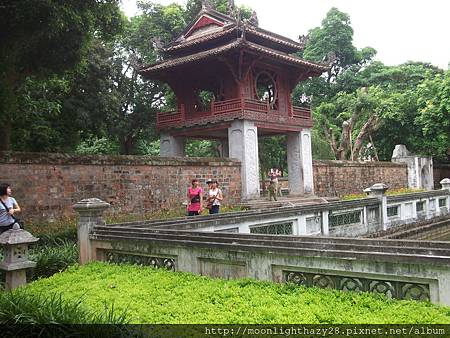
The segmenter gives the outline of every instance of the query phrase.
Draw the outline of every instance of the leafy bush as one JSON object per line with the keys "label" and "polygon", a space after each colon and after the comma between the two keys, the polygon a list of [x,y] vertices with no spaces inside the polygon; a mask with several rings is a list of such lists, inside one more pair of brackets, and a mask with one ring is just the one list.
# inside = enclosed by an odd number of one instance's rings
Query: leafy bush
{"label": "leafy bush", "polygon": [[[76,300],[65,300],[61,294],[36,294],[28,293],[26,289],[20,288],[10,292],[0,292],[0,324],[2,328],[2,336],[7,337],[104,337],[122,337],[126,328],[122,325],[127,323],[127,311],[119,312],[114,308],[114,302],[110,305],[104,304],[94,311],[88,309],[84,306],[82,297]],[[68,325],[66,324],[116,324],[114,325]],[[51,325],[42,325],[36,326],[36,324],[53,324]]]}
{"label": "leafy bush", "polygon": [[[385,195],[391,195],[389,196],[395,195],[399,195],[404,194],[422,192],[426,190],[424,189],[404,188],[402,188],[398,189],[388,190]],[[341,198],[343,200],[352,200],[366,198],[368,194],[363,193],[359,193],[361,194],[352,194],[346,195]]]}
{"label": "leafy bush", "polygon": [[79,251],[76,243],[69,241],[60,241],[61,245],[56,247],[48,246],[41,247],[31,251],[30,260],[35,261],[36,265],[32,272],[31,281],[42,277],[48,277],[56,273],[64,270],[69,266],[78,263]]}
{"label": "leafy bush", "polygon": [[54,222],[50,222],[46,223],[40,222],[32,223],[26,226],[26,230],[30,232],[34,236],[40,239],[33,247],[54,246],[59,246],[62,242],[67,241],[77,242],[77,221],[75,218],[65,219]]}
{"label": "leafy bush", "polygon": [[225,324],[242,323],[328,323],[332,324],[347,323],[450,323],[450,308],[438,306],[425,302],[390,300],[366,293],[359,293],[298,287],[293,285],[249,280],[228,280],[216,279],[179,272],[171,272],[144,267],[125,265],[112,265],[96,262],[80,267],[74,265],[62,273],[33,282],[23,291],[29,294],[51,295],[64,292],[64,298],[71,301],[76,301],[83,297],[83,304],[91,311],[101,311],[104,303],[108,304],[114,301],[115,309],[120,312],[127,310],[128,320],[133,323],[221,323]]}

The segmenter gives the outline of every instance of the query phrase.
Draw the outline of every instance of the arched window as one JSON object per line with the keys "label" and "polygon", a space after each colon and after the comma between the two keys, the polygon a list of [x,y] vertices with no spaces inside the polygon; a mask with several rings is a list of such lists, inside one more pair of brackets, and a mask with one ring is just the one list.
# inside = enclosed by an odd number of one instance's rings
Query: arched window
{"label": "arched window", "polygon": [[276,85],[276,75],[273,75],[266,71],[261,71],[256,74],[255,79],[255,91],[256,99],[263,101],[268,101],[272,109],[277,109],[277,101],[278,95]]}

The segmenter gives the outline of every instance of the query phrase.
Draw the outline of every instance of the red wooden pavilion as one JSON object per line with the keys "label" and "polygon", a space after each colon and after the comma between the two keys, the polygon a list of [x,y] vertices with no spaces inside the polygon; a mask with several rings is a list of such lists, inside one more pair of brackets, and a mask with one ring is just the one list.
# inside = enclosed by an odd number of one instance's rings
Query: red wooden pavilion
{"label": "red wooden pavilion", "polygon": [[[184,138],[202,138],[217,139],[223,144],[223,156],[238,157],[243,163],[243,198],[259,197],[259,185],[257,137],[270,135],[285,134],[291,135],[291,147],[288,140],[288,152],[300,152],[296,159],[291,157],[289,168],[289,176],[297,186],[290,185],[291,193],[312,193],[312,163],[305,162],[304,156],[311,157],[310,144],[310,129],[313,124],[309,107],[297,107],[292,105],[291,92],[299,82],[322,74],[329,67],[300,59],[294,54],[303,48],[302,44],[208,8],[203,8],[197,16],[193,23],[186,28],[179,38],[163,49],[164,59],[154,64],[143,67],[140,72],[144,78],[159,80],[168,84],[173,90],[177,98],[177,111],[157,113],[157,127],[161,133],[161,156],[184,156]],[[309,145],[302,143],[302,131],[308,133]],[[305,165],[310,166],[307,170],[309,183],[305,183]]]}

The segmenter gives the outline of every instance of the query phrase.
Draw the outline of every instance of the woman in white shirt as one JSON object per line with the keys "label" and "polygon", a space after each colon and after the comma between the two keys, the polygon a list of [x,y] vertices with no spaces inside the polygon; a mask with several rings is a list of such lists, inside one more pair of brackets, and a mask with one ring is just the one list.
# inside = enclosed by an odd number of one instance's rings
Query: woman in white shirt
{"label": "woman in white shirt", "polygon": [[15,213],[20,212],[20,208],[17,202],[11,195],[11,189],[9,184],[5,183],[0,184],[0,200],[1,198],[0,207],[0,234],[12,228],[12,227],[16,220],[14,216]]}
{"label": "woman in white shirt", "polygon": [[218,188],[218,184],[217,180],[213,180],[210,185],[210,188],[208,192],[208,197],[207,201],[209,210],[209,214],[215,214],[219,213],[220,206],[221,202],[223,199],[222,191]]}

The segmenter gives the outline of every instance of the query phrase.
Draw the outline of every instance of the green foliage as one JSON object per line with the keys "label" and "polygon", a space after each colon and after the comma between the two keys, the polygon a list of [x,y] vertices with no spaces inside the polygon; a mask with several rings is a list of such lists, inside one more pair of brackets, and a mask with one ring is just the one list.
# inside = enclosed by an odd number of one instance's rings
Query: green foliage
{"label": "green foliage", "polygon": [[219,157],[218,148],[218,144],[216,141],[204,140],[188,140],[186,144],[185,153],[186,151],[186,156],[191,157]]}
{"label": "green foliage", "polygon": [[415,118],[414,123],[420,127],[422,132],[423,137],[418,145],[420,152],[431,155],[435,158],[443,160],[447,158],[450,147],[450,71],[446,71],[444,75],[438,75],[433,78],[428,78],[421,83],[417,88],[418,96],[417,102],[419,111]]}
{"label": "green foliage", "polygon": [[[398,195],[421,192],[425,191],[424,189],[406,188],[402,188],[398,189],[388,190],[385,194],[391,196]],[[342,200],[353,200],[357,199],[366,198],[368,194],[362,193],[360,194],[352,194],[346,195],[341,197]]]}
{"label": "green foliage", "polygon": [[39,246],[38,248],[30,250],[30,260],[36,262],[36,265],[33,269],[31,279],[35,280],[39,278],[47,277],[64,270],[68,267],[77,263],[78,263],[79,253],[77,243],[69,240],[62,240],[58,246]]}
{"label": "green foliage", "polygon": [[[0,292],[0,324],[4,325],[23,324],[33,325],[36,324],[125,324],[127,323],[125,310],[118,314],[114,306],[114,302],[108,303],[113,305],[103,304],[94,311],[88,309],[83,305],[84,300],[82,294],[79,298],[68,301],[63,298],[62,293],[58,294],[50,293],[30,293],[25,289],[20,288],[10,292]],[[97,330],[94,326],[76,327],[63,326],[39,327],[38,329],[45,332],[34,332],[40,336],[46,336],[46,330],[58,330],[58,336],[64,336],[76,333],[80,334],[84,332],[85,336],[90,336]],[[24,327],[20,328],[15,325],[14,330],[21,329],[24,337],[26,332],[29,334],[30,327]],[[53,337],[55,333],[55,331],[51,331]],[[119,328],[113,328],[113,332]],[[97,333],[104,332],[103,329]],[[3,330],[8,329],[7,325]],[[5,330],[1,333],[5,334]]]}
{"label": "green foliage", "polygon": [[109,265],[101,263],[93,263],[83,267],[75,266],[62,273],[32,283],[24,289],[24,293],[32,296],[64,293],[64,301],[75,301],[83,299],[83,305],[92,312],[101,311],[104,305],[114,301],[116,311],[127,311],[127,319],[132,323],[163,323],[167,324],[188,323],[222,323],[226,324],[245,323],[308,323],[313,324],[326,323],[330,324],[349,323],[450,323],[450,308],[437,306],[424,302],[390,300],[365,293],[358,293],[298,287],[292,285],[248,280],[229,280],[215,279],[178,272],[171,272],[144,267],[124,265]]}
{"label": "green foliage", "polygon": [[86,155],[105,154],[119,154],[119,146],[115,143],[105,137],[100,138],[93,136],[83,140],[77,145],[75,153]]}
{"label": "green foliage", "polygon": [[283,172],[283,175],[286,175],[287,171],[287,137],[283,135],[284,136],[276,136],[261,138],[259,138],[259,152],[258,150],[260,171],[261,178],[265,179],[270,168],[277,168]]}
{"label": "green foliage", "polygon": [[[0,23],[0,43],[2,47],[0,51],[0,118],[4,131],[0,136],[0,149],[9,149],[13,126],[13,120],[20,120],[22,112],[19,108],[19,102],[20,91],[27,77],[33,76],[44,79],[51,74],[60,74],[77,66],[83,59],[94,36],[109,39],[121,29],[122,17],[120,13],[117,0],[107,0],[103,1],[89,0],[81,2],[48,0],[37,1],[29,0],[11,2],[2,8]],[[36,107],[45,110],[36,112],[41,114],[50,108],[52,114],[58,112],[59,108],[43,102],[44,107]],[[44,124],[43,129],[50,131],[51,127]],[[50,103],[59,101],[50,99]],[[42,88],[41,84],[36,85]]]}

